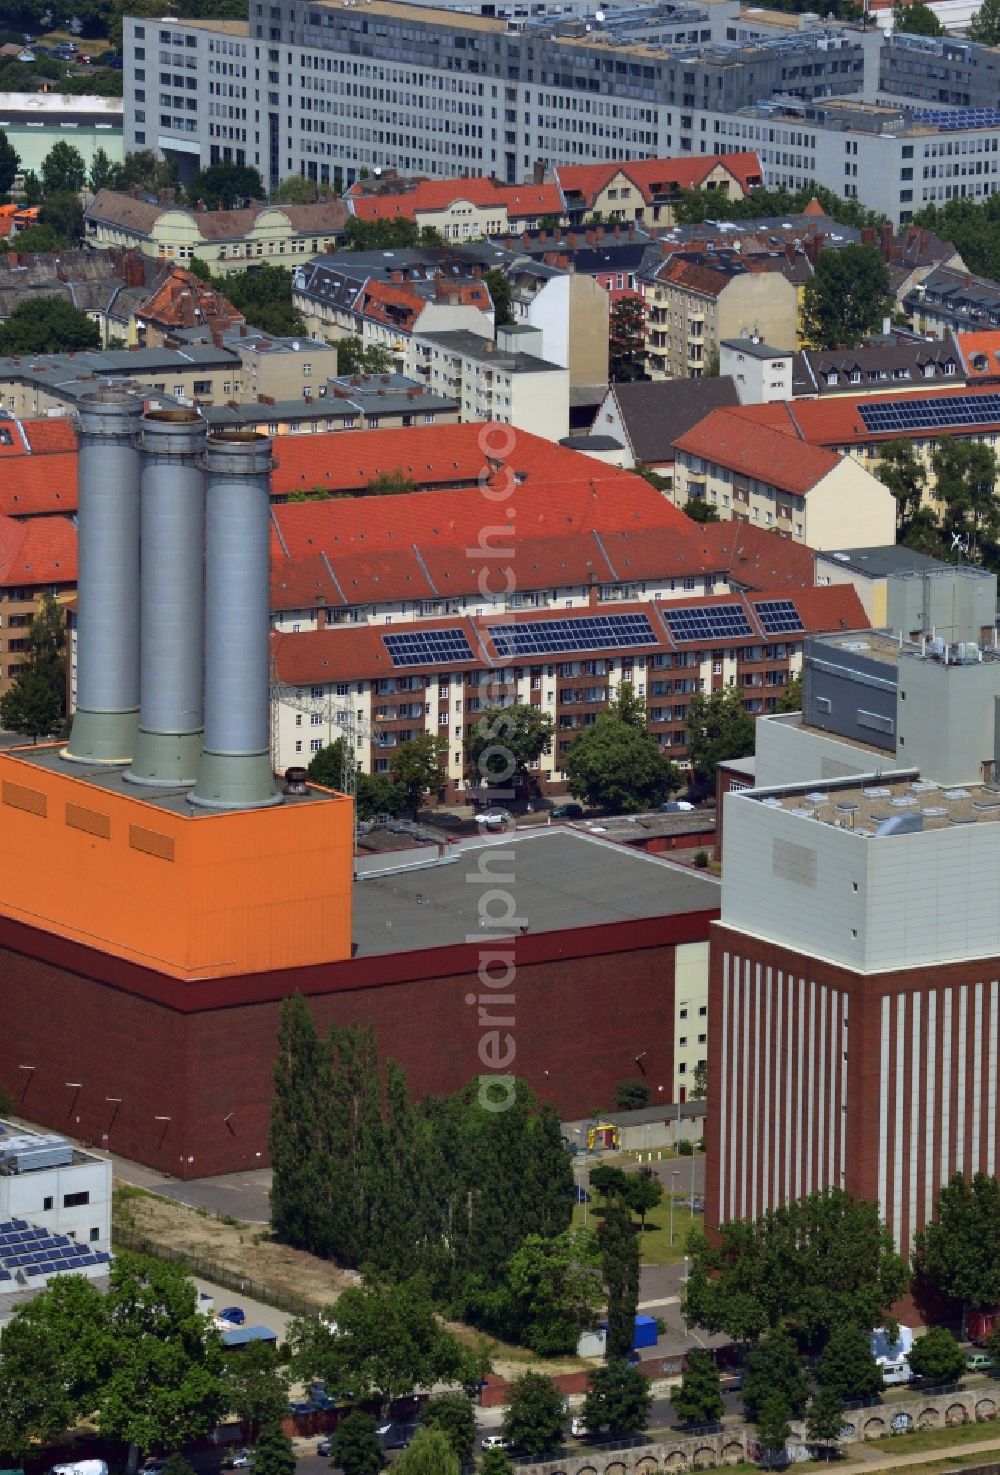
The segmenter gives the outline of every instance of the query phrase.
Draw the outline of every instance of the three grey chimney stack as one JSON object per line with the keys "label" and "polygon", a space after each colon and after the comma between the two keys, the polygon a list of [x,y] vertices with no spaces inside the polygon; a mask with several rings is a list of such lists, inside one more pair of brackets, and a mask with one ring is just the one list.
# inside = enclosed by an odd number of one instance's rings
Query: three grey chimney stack
{"label": "three grey chimney stack", "polygon": [[269,756],[268,552],[270,440],[254,432],[224,432],[208,437],[206,422],[193,410],[148,411],[132,397],[111,392],[87,397],[80,406],[77,710],[64,756],[68,761],[125,766],[124,779],[152,788],[190,788],[189,802],[207,809],[255,808],[280,803]]}

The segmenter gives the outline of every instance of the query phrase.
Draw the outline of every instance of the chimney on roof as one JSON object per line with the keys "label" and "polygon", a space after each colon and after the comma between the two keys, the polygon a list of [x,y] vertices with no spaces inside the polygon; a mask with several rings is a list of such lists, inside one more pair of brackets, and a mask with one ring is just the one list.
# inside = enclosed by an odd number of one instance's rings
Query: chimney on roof
{"label": "chimney on roof", "polygon": [[884,259],[888,260],[890,256],[893,242],[893,229],[889,220],[882,223],[881,232],[881,248]]}
{"label": "chimney on roof", "polygon": [[141,200],[143,197],[143,190],[139,184],[134,183],[129,186],[128,194],[135,200]]}
{"label": "chimney on roof", "polygon": [[874,247],[876,238],[874,227],[867,226],[862,229],[861,236],[861,244]]}
{"label": "chimney on roof", "polygon": [[495,344],[493,340],[486,339],[484,344],[486,353],[493,353],[495,350]]}
{"label": "chimney on roof", "polygon": [[540,186],[544,183],[545,175],[545,163],[543,159],[535,159],[532,172],[532,181],[534,185]]}

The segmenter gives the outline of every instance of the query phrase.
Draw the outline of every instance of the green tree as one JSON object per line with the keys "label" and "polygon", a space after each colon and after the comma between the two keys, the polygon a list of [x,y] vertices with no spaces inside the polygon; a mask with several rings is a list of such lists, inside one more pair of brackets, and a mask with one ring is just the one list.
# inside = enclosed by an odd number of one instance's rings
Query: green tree
{"label": "green tree", "polygon": [[85,313],[60,297],[41,297],[18,305],[7,319],[0,324],[0,354],[25,356],[40,353],[75,351],[100,348],[100,334],[96,324]]}
{"label": "green tree", "polygon": [[810,1400],[806,1416],[806,1433],[809,1440],[826,1447],[826,1457],[830,1457],[830,1447],[837,1442],[844,1423],[842,1399],[836,1389],[829,1386],[821,1386]]}
{"label": "green tree", "polygon": [[916,1278],[961,1307],[963,1340],[965,1336],[969,1309],[987,1309],[1000,1303],[1000,1190],[996,1177],[977,1172],[970,1182],[956,1172],[938,1192],[933,1219],[915,1234],[913,1262]]}
{"label": "green tree", "polygon": [[589,1182],[591,1187],[603,1196],[606,1202],[614,1198],[624,1199],[627,1189],[627,1175],[623,1169],[610,1164],[598,1164],[590,1171]]}
{"label": "green tree", "polygon": [[123,93],[123,72],[103,67],[94,67],[85,75],[64,75],[57,84],[56,89],[61,95],[71,95],[121,97]]}
{"label": "green tree", "polygon": [[770,1391],[760,1406],[757,1421],[758,1436],[764,1451],[765,1461],[769,1469],[773,1467],[776,1456],[780,1464],[784,1462],[785,1448],[791,1433],[789,1425],[789,1407],[779,1392]]}
{"label": "green tree", "polygon": [[596,722],[582,730],[569,747],[564,766],[571,794],[589,803],[612,810],[634,812],[656,806],[683,784],[679,769],[663,757],[655,738],[610,709],[598,716]]}
{"label": "green tree", "polygon": [[627,1360],[632,1350],[639,1291],[639,1245],[636,1226],[627,1205],[619,1198],[611,1197],[603,1210],[598,1232],[604,1280],[607,1290],[608,1331],[606,1356],[608,1361]]}
{"label": "green tree", "polygon": [[441,1431],[447,1438],[453,1452],[462,1465],[471,1461],[475,1450],[476,1430],[473,1404],[464,1393],[441,1393],[427,1400],[421,1411],[420,1420],[423,1426]]}
{"label": "green tree", "polygon": [[173,1452],[168,1457],[162,1471],[162,1475],[194,1475],[193,1467],[185,1457],[178,1452]]}
{"label": "green tree", "polygon": [[609,316],[609,377],[612,382],[633,382],[646,379],[645,366],[645,314],[643,304],[639,298],[629,295],[620,297],[612,303]]}
{"label": "green tree", "polygon": [[351,1266],[360,1265],[371,1244],[371,1166],[379,1146],[381,1122],[378,1059],[373,1027],[331,1026],[328,1038],[331,1084],[325,1102],[323,1129],[326,1156],[323,1185],[327,1199],[322,1211],[324,1252]]}
{"label": "green tree", "polygon": [[688,1353],[680,1384],[673,1387],[669,1398],[676,1417],[683,1423],[702,1425],[720,1421],[725,1413],[719,1373],[711,1353],[702,1349],[695,1349]]}
{"label": "green tree", "polygon": [[944,556],[941,527],[937,513],[931,507],[920,507],[900,541],[904,546],[938,559]]}
{"label": "green tree", "polygon": [[38,219],[40,228],[46,226],[76,246],[82,242],[84,234],[83,208],[78,195],[63,191],[46,194],[40,207]]}
{"label": "green tree", "polygon": [[879,460],[875,468],[875,474],[893,493],[896,503],[898,536],[902,537],[909,528],[917,511],[921,506],[926,490],[926,468],[908,439],[900,438],[886,443],[881,447]]}
{"label": "green tree", "polygon": [[43,190],[41,182],[35,170],[28,169],[23,172],[23,187],[22,192],[24,206],[33,207],[40,204],[43,196]]}
{"label": "green tree", "polygon": [[622,1110],[640,1109],[649,1106],[651,1098],[650,1086],[643,1080],[635,1078],[630,1078],[622,1081],[617,1085],[615,1093],[615,1108]]}
{"label": "green tree", "polygon": [[381,471],[369,481],[365,488],[364,495],[374,496],[410,494],[418,490],[417,485],[414,480],[401,470],[393,470]]}
{"label": "green tree", "polygon": [[89,188],[95,194],[104,189],[119,189],[123,166],[113,162],[104,149],[99,147],[93,154],[88,179]]}
{"label": "green tree", "polygon": [[721,521],[716,507],[701,497],[690,497],[682,509],[688,518],[697,523],[704,524],[717,523]]}
{"label": "green tree", "polygon": [[514,1469],[505,1450],[495,1448],[484,1451],[479,1475],[514,1475]]}
{"label": "green tree", "polygon": [[947,34],[934,12],[923,0],[909,0],[909,3],[897,3],[892,11],[893,32],[936,37]]}
{"label": "green tree", "polygon": [[574,1183],[573,1163],[564,1137],[558,1112],[551,1102],[541,1102],[527,1124],[528,1161],[525,1188],[532,1230],[551,1239],[570,1227],[572,1222],[572,1199]]}
{"label": "green tree", "polygon": [[967,34],[970,40],[990,46],[1000,45],[1000,0],[983,0],[967,28]]}
{"label": "green tree", "polygon": [[49,225],[36,224],[20,231],[3,242],[3,255],[13,250],[21,254],[47,253],[67,249],[70,244],[69,239],[61,235]]}
{"label": "green tree", "polygon": [[121,178],[116,184],[117,189],[127,189],[133,184],[137,185],[146,193],[156,194],[163,189],[177,189],[179,181],[177,166],[173,161],[162,159],[151,148],[127,154],[121,169]]}
{"label": "green tree", "polygon": [[279,183],[272,196],[275,202],[293,204],[309,204],[325,198],[335,197],[339,192],[336,187],[328,183],[319,183],[299,175],[292,175]]}
{"label": "green tree", "polygon": [[647,1426],[652,1399],[652,1392],[649,1381],[638,1369],[623,1361],[615,1361],[596,1369],[590,1374],[583,1409],[583,1419],[588,1432],[593,1434],[606,1429],[612,1437],[643,1432]]}
{"label": "green tree", "polygon": [[[708,1074],[706,1061],[699,1061],[694,1067],[690,1092],[690,1100],[706,1100],[708,1090]],[[792,708],[793,711],[799,708]]]}
{"label": "green tree", "polygon": [[755,750],[755,719],[745,710],[739,687],[729,687],[709,693],[695,693],[688,708],[687,724],[689,759],[693,770],[707,781],[714,781],[716,769],[720,762],[750,755]]}
{"label": "green tree", "polygon": [[74,145],[62,140],[53,145],[44,158],[41,167],[41,177],[44,194],[49,195],[62,192],[77,193],[82,190],[86,181],[86,166],[82,153]]}
{"label": "green tree", "polygon": [[488,786],[508,786],[525,774],[530,764],[550,751],[554,726],[552,717],[537,706],[521,703],[514,703],[508,706],[492,706],[482,713],[465,740],[465,762],[475,769],[477,781]]}
{"label": "green tree", "polygon": [[821,1349],[834,1326],[845,1321],[869,1330],[883,1323],[890,1307],[908,1289],[908,1272],[874,1204],[855,1200],[841,1190],[829,1189],[785,1204],[752,1220],[732,1220],[720,1226],[717,1241],[711,1244],[702,1235],[693,1234],[687,1244],[692,1266],[685,1286],[684,1313],[687,1324],[725,1332],[737,1341],[751,1341],[770,1328],[787,1327],[803,1345]]}
{"label": "green tree", "polygon": [[197,172],[193,177],[187,191],[190,201],[196,204],[200,199],[211,208],[231,209],[239,202],[265,199],[266,195],[259,171],[255,167],[224,162],[212,165],[208,168]]}
{"label": "green tree", "polygon": [[809,1388],[809,1383],[794,1341],[784,1331],[771,1331],[748,1352],[744,1375],[742,1395],[746,1417],[756,1423],[768,1397],[772,1393],[779,1394],[788,1412],[796,1418],[801,1417],[805,1410]]}
{"label": "green tree", "polygon": [[271,1423],[260,1432],[253,1449],[253,1465],[254,1475],[295,1475],[297,1462],[291,1439],[281,1428],[279,1423]]}
{"label": "green tree", "polygon": [[933,1383],[951,1383],[960,1377],[964,1368],[965,1354],[950,1331],[944,1327],[935,1327],[914,1340],[907,1358],[912,1373]]}
{"label": "green tree", "polygon": [[329,1386],[354,1389],[361,1401],[376,1399],[382,1402],[410,1393],[414,1388],[430,1388],[439,1382],[460,1381],[466,1368],[466,1348],[439,1323],[425,1285],[418,1281],[396,1283],[378,1282],[345,1290],[327,1316],[337,1329],[314,1319],[297,1319],[290,1325],[288,1338],[293,1351],[292,1368],[301,1378],[322,1377]]}
{"label": "green tree", "polygon": [[811,279],[805,286],[802,315],[804,335],[812,346],[819,348],[853,347],[881,324],[884,317],[891,313],[893,301],[886,264],[873,246],[851,243],[840,249],[827,249],[820,254]]}
{"label": "green tree", "polygon": [[145,1452],[155,1448],[175,1449],[210,1432],[225,1411],[221,1342],[198,1309],[196,1288],[178,1266],[118,1253],[112,1263],[107,1300],[107,1318],[115,1343],[114,1363],[100,1391],[98,1427],[102,1433]]}
{"label": "green tree", "polygon": [[346,223],[346,249],[350,251],[370,251],[415,248],[419,243],[419,230],[414,222],[404,218],[371,220],[363,220],[351,216]]}
{"label": "green tree", "polygon": [[835,1325],[819,1359],[817,1372],[820,1385],[835,1392],[842,1402],[873,1397],[882,1391],[883,1385],[882,1373],[873,1356],[869,1331],[859,1326],[848,1323]]}
{"label": "green tree", "polygon": [[568,1229],[551,1239],[536,1235],[528,1235],[511,1258],[508,1275],[510,1289],[517,1304],[520,1336],[526,1345],[543,1357],[574,1353],[581,1331],[596,1325],[597,1312],[602,1300],[601,1257],[596,1237],[589,1229]]}
{"label": "green tree", "polygon": [[374,1416],[364,1412],[354,1411],[339,1423],[331,1440],[330,1464],[332,1469],[342,1471],[344,1475],[376,1475],[385,1467],[386,1461]]}
{"label": "green tree", "polygon": [[412,1442],[395,1463],[394,1470],[400,1475],[459,1475],[460,1464],[446,1433],[439,1429],[425,1427],[418,1430]]}
{"label": "green tree", "polygon": [[932,468],[935,480],[935,496],[944,503],[943,530],[948,537],[955,535],[963,540],[968,556],[975,561],[981,556],[983,544],[995,545],[1000,524],[1000,512],[995,493],[997,463],[992,449],[983,442],[964,440],[953,437],[942,437],[937,441],[932,454]]}
{"label": "green tree", "polygon": [[251,1440],[255,1439],[262,1430],[280,1425],[286,1409],[289,1389],[289,1379],[287,1369],[277,1349],[267,1343],[255,1342],[224,1354],[223,1380],[228,1410],[237,1415],[248,1427]]}
{"label": "green tree", "polygon": [[559,1448],[565,1436],[566,1411],[564,1396],[550,1377],[529,1370],[511,1385],[509,1401],[502,1425],[503,1438],[510,1444],[530,1455],[539,1456]]}
{"label": "green tree", "polygon": [[20,165],[20,157],[9,141],[6,132],[0,129],[0,195],[5,196],[9,194]]}
{"label": "green tree", "polygon": [[34,1299],[16,1309],[5,1325],[0,1348],[0,1449],[21,1460],[33,1446],[46,1444],[96,1408],[111,1360],[112,1346],[105,1299],[84,1276],[59,1276]]}
{"label": "green tree", "polygon": [[427,795],[438,790],[444,782],[444,763],[447,752],[447,740],[432,733],[422,733],[416,738],[402,744],[395,752],[390,763],[391,779],[403,794],[403,810],[415,815]]}
{"label": "green tree", "polygon": [[798,712],[802,710],[803,692],[803,679],[800,672],[785,683],[777,704],[777,711],[783,713]]}
{"label": "green tree", "polygon": [[333,742],[322,748],[312,757],[307,769],[307,776],[313,782],[323,787],[341,792],[343,783],[343,765],[344,743],[342,738],[337,738]]}
{"label": "green tree", "polygon": [[646,1214],[661,1203],[663,1195],[663,1185],[649,1167],[626,1175],[625,1201],[630,1209],[640,1217],[640,1231],[645,1229]]}
{"label": "green tree", "polygon": [[494,323],[496,328],[513,324],[515,320],[512,308],[512,290],[510,282],[504,271],[499,268],[492,268],[484,274],[484,281],[490,294],[494,309]]}
{"label": "green tree", "polygon": [[305,322],[292,301],[292,275],[286,268],[268,262],[249,271],[232,273],[224,278],[212,278],[212,284],[246,319],[251,326],[276,337],[291,337],[305,334]]}
{"label": "green tree", "polygon": [[327,1176],[325,1103],[330,1096],[329,1054],[318,1037],[307,1001],[298,993],[283,1001],[280,1009],[269,1139],[273,1169],[270,1196],[272,1231],[277,1239],[316,1254],[327,1247],[325,1212],[328,1202],[325,1187]]}
{"label": "green tree", "polygon": [[60,699],[42,675],[29,666],[19,673],[10,688],[0,698],[0,726],[7,731],[30,737],[33,743],[37,743],[39,738],[50,736],[60,723]]}
{"label": "green tree", "polygon": [[380,344],[373,344],[365,347],[360,338],[350,336],[336,339],[338,375],[348,377],[391,373],[397,370],[398,365],[391,351]]}

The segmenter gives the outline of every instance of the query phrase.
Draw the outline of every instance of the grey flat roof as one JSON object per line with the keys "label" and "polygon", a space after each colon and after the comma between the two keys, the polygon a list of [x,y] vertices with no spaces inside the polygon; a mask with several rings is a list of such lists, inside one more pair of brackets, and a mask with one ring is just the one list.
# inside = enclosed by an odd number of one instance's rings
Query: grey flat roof
{"label": "grey flat roof", "polygon": [[[568,829],[555,826],[529,833],[465,842],[454,861],[421,869],[380,874],[358,882],[354,888],[354,934],[360,956],[374,956],[458,944],[480,936],[479,898],[486,888],[479,877],[492,876],[494,886],[511,895],[530,932],[538,933],[717,909],[720,904],[720,885],[713,877]],[[519,925],[498,925],[485,935],[517,935]]]}
{"label": "grey flat roof", "polygon": [[745,353],[749,356],[767,360],[778,357],[794,357],[793,350],[782,350],[774,348],[762,341],[751,338],[736,338],[722,341],[722,346]]}
{"label": "grey flat roof", "polygon": [[510,352],[500,349],[492,339],[486,339],[466,329],[445,332],[421,333],[414,335],[422,341],[435,344],[448,351],[474,359],[508,373],[562,371],[561,366],[542,359],[523,351]]}
{"label": "grey flat roof", "polygon": [[826,561],[836,563],[876,578],[899,573],[949,569],[955,567],[935,558],[901,545],[854,548],[824,552],[816,556]]}
{"label": "grey flat roof", "polygon": [[580,433],[562,438],[559,444],[565,447],[582,451],[600,451],[621,452],[624,448],[620,442],[611,436],[600,434]]}

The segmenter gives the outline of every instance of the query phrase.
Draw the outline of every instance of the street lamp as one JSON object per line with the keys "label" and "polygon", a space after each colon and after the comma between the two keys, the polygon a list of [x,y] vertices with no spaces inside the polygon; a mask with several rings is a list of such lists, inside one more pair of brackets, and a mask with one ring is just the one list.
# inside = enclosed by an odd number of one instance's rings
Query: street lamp
{"label": "street lamp", "polygon": [[670,1242],[671,1248],[674,1244],[674,1212],[676,1188],[676,1181],[679,1175],[677,1171],[671,1171],[672,1184],[670,1206]]}

